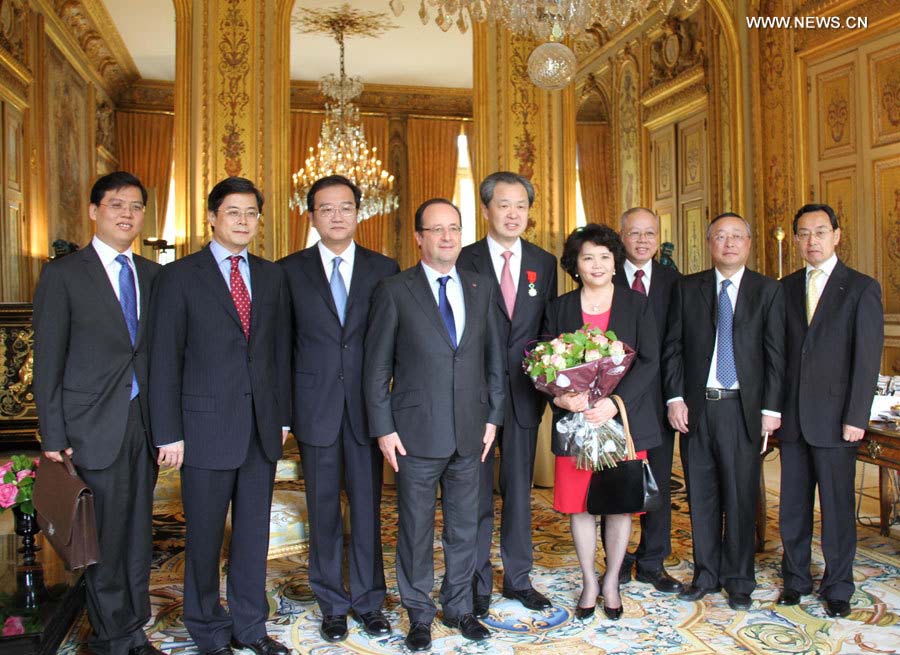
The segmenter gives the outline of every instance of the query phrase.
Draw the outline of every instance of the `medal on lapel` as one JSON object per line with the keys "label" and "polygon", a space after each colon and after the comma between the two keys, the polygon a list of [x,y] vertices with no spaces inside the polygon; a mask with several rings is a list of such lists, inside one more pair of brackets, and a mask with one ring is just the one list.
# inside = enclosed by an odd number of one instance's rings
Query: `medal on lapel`
{"label": "medal on lapel", "polygon": [[528,282],[528,295],[534,298],[537,294],[537,291],[535,285],[537,278],[537,274],[535,271],[527,270],[526,274]]}

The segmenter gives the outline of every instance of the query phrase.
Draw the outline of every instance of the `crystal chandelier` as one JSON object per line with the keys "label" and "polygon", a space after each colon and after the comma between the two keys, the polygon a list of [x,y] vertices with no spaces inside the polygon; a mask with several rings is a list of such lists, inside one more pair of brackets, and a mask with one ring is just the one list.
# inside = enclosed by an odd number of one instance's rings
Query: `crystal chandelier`
{"label": "crystal chandelier", "polygon": [[302,211],[306,208],[309,189],[316,180],[331,175],[344,175],[361,189],[361,200],[357,218],[360,222],[376,215],[391,212],[399,206],[399,199],[393,191],[394,176],[384,169],[375,147],[368,147],[358,108],[352,101],[362,93],[363,85],[361,79],[345,75],[345,36],[376,36],[394,27],[386,21],[386,14],[357,11],[346,4],[341,7],[327,10],[303,9],[303,13],[293,18],[294,27],[302,33],[326,33],[332,35],[339,45],[340,59],[339,76],[327,75],[320,80],[319,91],[331,101],[326,102],[324,118],[317,147],[311,147],[303,167],[292,175],[292,192],[289,203],[291,209],[298,208]]}

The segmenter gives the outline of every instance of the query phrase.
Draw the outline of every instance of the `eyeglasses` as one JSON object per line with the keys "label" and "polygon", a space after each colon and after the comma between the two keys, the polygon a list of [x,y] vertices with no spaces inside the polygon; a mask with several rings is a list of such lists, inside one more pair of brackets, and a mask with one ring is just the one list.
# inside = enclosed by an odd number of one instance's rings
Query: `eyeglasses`
{"label": "eyeglasses", "polygon": [[636,241],[643,240],[647,240],[647,241],[655,239],[657,237],[657,233],[651,230],[645,231],[630,231],[624,234],[628,239]]}
{"label": "eyeglasses", "polygon": [[459,225],[452,225],[446,228],[443,226],[437,226],[429,228],[421,228],[421,231],[426,232],[430,232],[438,237],[442,237],[446,232],[453,236],[460,235],[462,231],[462,227]]}
{"label": "eyeglasses", "polygon": [[332,205],[323,205],[314,210],[320,217],[327,219],[332,218],[337,213],[344,217],[351,217],[355,215],[357,211],[357,209],[355,205],[351,203],[346,203],[336,207]]}
{"label": "eyeglasses", "polygon": [[234,208],[229,208],[221,212],[225,217],[231,221],[236,221],[243,217],[246,221],[251,222],[258,221],[261,215],[259,211],[254,209],[249,209],[244,211]]}
{"label": "eyeglasses", "polygon": [[738,233],[719,233],[712,235],[711,239],[718,244],[722,244],[729,240],[734,242],[740,244],[749,239],[749,235]]}
{"label": "eyeglasses", "polygon": [[99,203],[100,205],[108,207],[112,211],[116,213],[123,213],[127,211],[133,214],[142,214],[145,210],[145,206],[143,203],[137,202],[128,203],[120,201],[114,201],[107,203]]}
{"label": "eyeglasses", "polygon": [[796,236],[799,240],[808,241],[813,236],[820,241],[826,238],[831,233],[835,231],[831,228],[819,228],[813,231],[802,229],[797,231]]}

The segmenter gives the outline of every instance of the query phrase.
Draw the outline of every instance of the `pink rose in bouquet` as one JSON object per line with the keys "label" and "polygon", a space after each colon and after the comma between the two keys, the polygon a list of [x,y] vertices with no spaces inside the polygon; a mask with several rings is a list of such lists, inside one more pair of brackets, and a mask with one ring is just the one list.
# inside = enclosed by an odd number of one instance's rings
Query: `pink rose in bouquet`
{"label": "pink rose in bouquet", "polygon": [[22,617],[18,616],[8,616],[4,622],[2,629],[2,636],[12,636],[24,634],[25,630]]}

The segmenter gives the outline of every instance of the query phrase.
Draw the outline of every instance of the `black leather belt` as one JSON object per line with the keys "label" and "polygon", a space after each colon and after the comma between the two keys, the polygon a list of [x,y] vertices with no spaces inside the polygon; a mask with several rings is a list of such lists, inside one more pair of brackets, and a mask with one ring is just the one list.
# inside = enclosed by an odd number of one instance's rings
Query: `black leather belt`
{"label": "black leather belt", "polygon": [[706,400],[711,400],[715,401],[729,399],[740,399],[740,393],[739,389],[706,388],[705,395]]}

